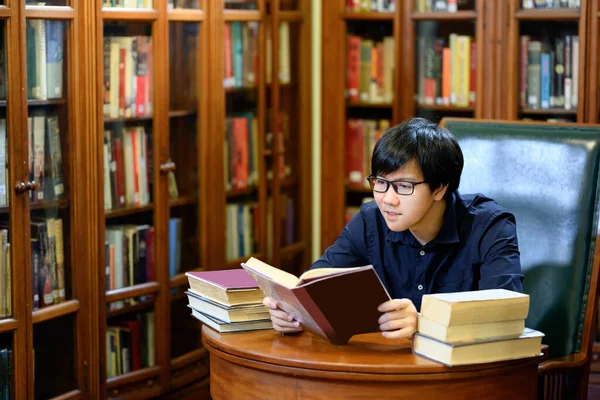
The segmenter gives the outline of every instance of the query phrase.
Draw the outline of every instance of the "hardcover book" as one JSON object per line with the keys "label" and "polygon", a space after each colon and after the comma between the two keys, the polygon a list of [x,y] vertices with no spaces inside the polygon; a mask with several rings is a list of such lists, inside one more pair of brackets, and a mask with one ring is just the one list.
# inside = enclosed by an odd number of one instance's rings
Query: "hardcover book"
{"label": "hardcover book", "polygon": [[243,269],[232,269],[230,270],[206,271],[196,271],[186,272],[191,291],[201,296],[225,305],[230,306],[249,304],[260,304],[265,296],[258,286],[257,282]]}
{"label": "hardcover book", "polygon": [[379,331],[378,319],[383,314],[376,309],[381,304],[391,298],[372,266],[345,268],[326,268],[310,270],[298,277],[251,257],[242,267],[252,275],[264,293],[275,300],[280,308],[295,318],[305,330],[328,339],[331,343],[339,345],[346,344],[351,337],[357,334]]}

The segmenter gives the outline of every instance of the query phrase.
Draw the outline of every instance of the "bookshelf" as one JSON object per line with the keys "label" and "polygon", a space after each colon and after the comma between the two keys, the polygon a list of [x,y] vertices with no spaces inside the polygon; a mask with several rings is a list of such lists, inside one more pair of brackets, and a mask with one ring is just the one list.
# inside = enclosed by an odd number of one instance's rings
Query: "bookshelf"
{"label": "bookshelf", "polygon": [[[110,398],[130,397],[145,398],[193,392],[200,397],[208,394],[209,356],[201,344],[200,323],[191,317],[187,307],[187,271],[232,268],[252,255],[295,272],[309,266],[310,236],[310,136],[308,132],[310,81],[310,30],[308,1],[282,1],[153,0],[152,6],[145,0],[140,8],[120,8],[108,3],[96,6],[95,85],[98,89],[95,109],[95,146],[97,193],[99,231],[96,238],[97,278],[92,283],[97,289],[97,331],[95,351],[98,357],[92,380],[93,393]],[[129,348],[131,361],[125,364],[113,348]],[[267,71],[282,71],[287,79],[267,80]],[[128,343],[140,342],[138,350]]]}
{"label": "bookshelf", "polygon": [[[588,34],[588,2],[582,1],[580,7],[575,7],[569,2],[560,8],[536,8],[531,4],[517,0],[499,4],[505,8],[506,24],[499,24],[501,35],[506,46],[500,45],[500,52],[507,55],[507,67],[501,77],[507,84],[499,87],[501,95],[504,99],[504,108],[497,117],[507,119],[555,120],[569,122],[590,122],[586,115],[586,80],[590,75],[591,68],[586,68],[586,39],[594,37]],[[540,71],[539,83],[536,78],[531,81],[532,69]],[[529,88],[536,85],[540,91],[534,90],[532,94]],[[564,52],[564,57],[556,56]]]}
{"label": "bookshelf", "polygon": [[[483,78],[494,76],[495,66],[484,61],[493,57],[493,48],[486,44],[494,41],[494,1],[473,0],[458,2],[457,10],[449,10],[446,2],[442,2],[446,7],[436,8],[426,1],[403,1],[376,3],[382,10],[349,9],[344,1],[333,1],[323,5],[323,118],[322,122],[323,140],[322,195],[327,201],[322,202],[322,215],[327,215],[327,224],[323,224],[321,241],[323,249],[330,245],[338,236],[349,217],[365,198],[372,197],[365,180],[369,173],[370,151],[379,136],[388,128],[412,116],[421,116],[437,121],[446,116],[464,116],[478,118],[492,118],[494,111],[494,95],[493,80]],[[454,81],[448,71],[451,65],[462,71],[461,80]]]}

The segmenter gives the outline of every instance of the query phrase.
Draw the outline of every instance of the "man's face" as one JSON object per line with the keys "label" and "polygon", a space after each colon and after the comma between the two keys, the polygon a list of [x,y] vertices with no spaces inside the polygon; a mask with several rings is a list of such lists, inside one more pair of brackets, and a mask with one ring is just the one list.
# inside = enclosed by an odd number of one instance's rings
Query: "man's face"
{"label": "man's face", "polygon": [[[429,223],[428,214],[434,202],[443,199],[444,190],[432,192],[427,183],[422,183],[414,186],[414,192],[410,195],[398,195],[391,184],[386,193],[373,192],[375,200],[384,218],[389,229],[397,232],[404,231],[408,229],[413,230],[422,228]],[[410,160],[400,169],[392,173],[379,176],[390,181],[396,181],[400,180],[412,182],[420,182],[424,180],[421,170],[414,160]]]}

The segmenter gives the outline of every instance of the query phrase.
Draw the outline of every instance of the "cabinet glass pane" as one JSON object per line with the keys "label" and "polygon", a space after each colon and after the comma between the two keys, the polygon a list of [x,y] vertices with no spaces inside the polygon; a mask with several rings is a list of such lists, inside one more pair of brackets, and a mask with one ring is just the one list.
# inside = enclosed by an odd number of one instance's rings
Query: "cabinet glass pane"
{"label": "cabinet glass pane", "polygon": [[170,23],[169,27],[170,127],[170,158],[177,166],[176,170],[168,173],[170,208],[169,233],[169,269],[171,278],[178,276],[184,279],[177,279],[183,286],[173,293],[171,321],[171,357],[174,358],[201,347],[200,322],[189,316],[190,312],[187,306],[187,298],[183,292],[187,285],[187,279],[180,274],[200,267],[198,220],[199,171],[198,125],[201,118],[198,114],[199,82],[199,71],[202,53],[200,47],[200,25],[196,23]]}
{"label": "cabinet glass pane", "polygon": [[200,0],[168,0],[168,8],[171,9],[175,9],[179,8],[186,9],[199,9],[200,7]]}
{"label": "cabinet glass pane", "polygon": [[577,66],[581,62],[578,32],[578,24],[574,22],[561,22],[560,28],[550,22],[532,21],[522,21],[519,25],[519,62],[517,72],[519,76],[518,87],[518,118],[525,120],[539,120],[553,122],[576,122],[579,95],[578,90],[578,71]]}
{"label": "cabinet glass pane", "polygon": [[259,250],[257,243],[258,238],[256,221],[258,221],[257,190],[259,177],[258,122],[257,58],[258,54],[258,22],[238,22],[225,23],[224,31],[225,45],[225,63],[224,86],[226,93],[226,119],[224,141],[224,172],[227,191],[226,220],[226,259],[231,260],[246,258]]}
{"label": "cabinet glass pane", "polygon": [[0,384],[0,393],[3,393],[4,398],[13,399],[14,397],[14,376],[13,345],[13,332],[8,333],[4,333],[0,335],[0,367],[7,372],[6,380]]}
{"label": "cabinet glass pane", "polygon": [[72,3],[67,0],[47,0],[43,1],[33,0],[26,0],[26,5],[29,6],[29,5],[34,6],[66,6],[72,4]]}
{"label": "cabinet glass pane", "polygon": [[[106,378],[111,378],[131,372],[154,366],[156,365],[156,337],[155,314],[151,303],[145,302],[140,298],[136,298],[138,312],[113,311],[108,313],[107,325],[105,334],[106,354]],[[156,382],[149,380],[148,385],[152,386]]]}
{"label": "cabinet glass pane", "polygon": [[[575,4],[575,2],[571,1],[558,1],[556,0],[552,1],[544,2],[543,6],[536,4],[539,1],[533,0],[522,0],[520,3],[522,9],[533,9],[542,7],[548,9],[546,8],[557,9],[564,9],[568,8],[573,9],[580,9],[579,4]],[[578,0],[577,3],[581,3]]]}
{"label": "cabinet glass pane", "polygon": [[[459,0],[454,2],[440,1],[430,1],[414,0],[414,10],[418,12],[454,12],[464,10],[474,10],[476,1],[474,0]],[[406,0],[396,0],[400,2]],[[395,8],[395,4],[391,7]],[[395,2],[392,0],[393,4]]]}
{"label": "cabinet glass pane", "polygon": [[[155,235],[153,220],[153,154],[152,97],[153,89],[151,24],[132,23],[111,23],[104,26],[103,64],[104,99],[103,194],[105,214],[105,242],[104,251],[105,273],[105,290],[109,291],[156,280],[154,259]],[[111,303],[109,311],[136,306],[138,302],[134,298]]]}
{"label": "cabinet glass pane", "polygon": [[349,22],[346,39],[347,45],[346,68],[346,100],[351,107],[346,108],[346,142],[351,150],[345,153],[345,182],[347,189],[347,204],[358,207],[365,197],[371,197],[371,192],[363,190],[368,187],[366,178],[370,173],[370,164],[371,150],[379,136],[389,127],[392,116],[394,93],[395,43],[393,35],[393,24],[384,21],[375,29],[367,29],[363,23]]}
{"label": "cabinet glass pane", "polygon": [[237,9],[256,10],[257,8],[257,0],[224,0],[225,9]]}
{"label": "cabinet glass pane", "polygon": [[6,22],[0,19],[0,318],[8,317],[12,315],[12,288],[11,284],[12,279],[10,251],[9,218],[9,195],[10,191],[9,172],[9,160],[8,141],[9,137],[7,127],[7,103],[8,87],[9,83],[7,79],[7,58],[6,43],[5,39],[6,35]]}
{"label": "cabinet glass pane", "polygon": [[475,21],[457,23],[452,22],[419,21],[415,29],[416,42],[415,77],[415,101],[416,115],[435,121],[438,121],[445,116],[473,117],[476,99],[476,68]]}
{"label": "cabinet glass pane", "polygon": [[67,98],[67,74],[66,33],[68,29],[68,22],[55,20],[31,19],[26,21],[26,38],[28,111],[27,126],[28,161],[28,189],[31,212],[30,232],[32,272],[33,310],[42,308],[63,302],[71,297],[70,276],[71,268],[69,231],[72,196],[68,179],[70,166],[68,154],[70,131]]}
{"label": "cabinet glass pane", "polygon": [[[55,397],[77,389],[76,371],[77,342],[75,337],[76,315],[69,315],[39,323],[34,325],[33,336],[34,378],[34,391],[36,399],[46,399]],[[60,363],[60,368],[57,368],[57,359]],[[55,339],[60,336],[60,340]]]}
{"label": "cabinet glass pane", "polygon": [[153,8],[153,0],[96,0],[98,1],[102,1],[102,8],[127,8],[131,9],[131,8],[135,9],[136,8],[149,9]]}

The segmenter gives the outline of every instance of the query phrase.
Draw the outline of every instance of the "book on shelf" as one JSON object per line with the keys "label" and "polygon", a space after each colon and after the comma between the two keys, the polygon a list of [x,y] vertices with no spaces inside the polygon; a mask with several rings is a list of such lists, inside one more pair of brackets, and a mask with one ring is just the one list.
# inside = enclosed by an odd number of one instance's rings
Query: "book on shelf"
{"label": "book on shelf", "polygon": [[527,328],[525,328],[523,334],[516,338],[511,338],[500,340],[479,341],[456,344],[447,343],[416,333],[413,339],[412,348],[413,352],[424,357],[440,362],[448,366],[485,363],[530,357],[538,356],[541,351],[541,342],[544,334],[538,331]]}
{"label": "book on shelf", "polygon": [[233,269],[229,270],[205,271],[190,271],[185,274],[188,278],[189,290],[194,293],[224,305],[231,306],[254,304],[260,304],[265,297],[254,278],[242,269]]}
{"label": "book on shelf", "polygon": [[418,319],[418,333],[433,339],[443,342],[451,344],[476,341],[491,338],[500,339],[511,338],[515,338],[522,334],[525,328],[525,320],[521,319],[483,323],[475,323],[460,325],[447,326],[431,320],[419,314]]}
{"label": "book on shelf", "polygon": [[192,311],[192,315],[203,323],[220,333],[228,333],[248,331],[272,329],[273,327],[270,319],[257,320],[241,322],[225,322],[217,319],[188,306]]}
{"label": "book on shelf", "polygon": [[230,323],[269,319],[270,315],[269,311],[263,304],[255,304],[231,306],[223,304],[189,291],[186,291],[190,308],[215,318],[223,322]]}
{"label": "book on shelf", "polygon": [[529,295],[503,289],[491,289],[485,290],[423,295],[420,313],[423,317],[447,327],[461,325],[523,319],[527,317],[529,309]]}
{"label": "book on shelf", "polygon": [[528,35],[520,36],[519,44],[520,48],[519,61],[519,95],[521,108],[549,110],[555,109],[572,110],[577,109],[579,93],[578,89],[579,73],[579,37],[575,35],[559,34],[552,38],[540,38]]}
{"label": "book on shelf", "polygon": [[346,344],[351,337],[357,334],[379,331],[378,319],[381,315],[377,307],[391,298],[374,269],[372,265],[348,268],[326,268],[310,270],[298,277],[269,265],[253,257],[241,265],[258,283],[263,292],[277,302],[280,308],[299,321],[302,327],[312,333],[325,338],[335,344]]}

